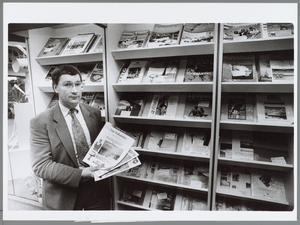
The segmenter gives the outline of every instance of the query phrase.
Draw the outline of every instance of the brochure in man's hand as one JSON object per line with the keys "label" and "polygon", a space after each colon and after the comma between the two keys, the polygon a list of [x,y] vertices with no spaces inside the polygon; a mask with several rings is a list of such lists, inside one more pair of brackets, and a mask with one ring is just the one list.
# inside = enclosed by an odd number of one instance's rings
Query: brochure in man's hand
{"label": "brochure in man's hand", "polygon": [[125,132],[108,122],[107,121],[86,155],[83,161],[91,166],[101,166],[101,169],[95,172],[94,175],[95,181],[101,180],[108,177],[132,168],[141,164],[138,158],[138,154],[132,147],[135,139]]}

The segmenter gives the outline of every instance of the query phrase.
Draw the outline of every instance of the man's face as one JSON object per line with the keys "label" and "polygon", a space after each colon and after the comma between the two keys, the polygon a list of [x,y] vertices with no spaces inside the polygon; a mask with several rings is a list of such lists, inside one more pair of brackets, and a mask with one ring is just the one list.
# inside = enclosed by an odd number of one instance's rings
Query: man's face
{"label": "man's face", "polygon": [[58,83],[59,84],[54,86],[55,91],[58,93],[61,104],[70,109],[76,107],[79,102],[81,98],[82,93],[82,89],[80,88],[79,88],[81,83],[80,76],[81,75],[72,75],[64,74],[60,76],[60,78]]}

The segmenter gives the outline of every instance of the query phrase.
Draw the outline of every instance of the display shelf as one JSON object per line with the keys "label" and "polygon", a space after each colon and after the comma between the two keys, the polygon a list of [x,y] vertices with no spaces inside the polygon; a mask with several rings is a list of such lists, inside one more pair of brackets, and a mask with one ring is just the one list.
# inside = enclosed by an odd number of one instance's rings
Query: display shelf
{"label": "display shelf", "polygon": [[161,151],[144,149],[140,148],[135,148],[136,151],[141,154],[146,155],[152,156],[156,156],[173,159],[177,159],[184,160],[200,162],[209,162],[210,157],[201,156],[184,154],[182,153]]}
{"label": "display shelf", "polygon": [[147,47],[136,49],[132,49],[112,50],[111,52],[115,60],[139,59],[151,58],[170,57],[179,56],[202,55],[206,55],[213,54],[214,52],[214,42],[210,43],[206,43],[194,45],[174,45],[170,46],[152,47]]}
{"label": "display shelf", "polygon": [[235,53],[256,52],[274,51],[287,50],[293,50],[294,48],[294,38],[292,37],[289,37],[285,38],[255,39],[244,41],[224,41],[223,46],[223,54],[226,53]]}
{"label": "display shelf", "polygon": [[158,211],[157,209],[149,208],[145,207],[135,204],[125,202],[118,200],[117,203],[125,206],[134,208],[142,210],[153,211]]}
{"label": "display shelf", "polygon": [[179,184],[170,183],[166,182],[151,180],[143,178],[137,178],[128,176],[120,175],[116,175],[117,177],[126,179],[130,179],[138,181],[146,182],[150,184],[164,186],[170,187],[183,190],[190,190],[195,191],[199,193],[207,193],[208,191],[208,189],[204,188],[196,188]]}
{"label": "display shelf", "polygon": [[270,93],[274,92],[279,93],[293,93],[294,91],[294,84],[292,83],[282,83],[262,82],[223,82],[222,85],[222,92],[237,92],[258,93]]}
{"label": "display shelf", "polygon": [[264,199],[257,197],[244,195],[228,193],[220,191],[217,190],[216,193],[218,196],[227,197],[238,199],[245,200],[249,200],[258,202],[267,203],[271,203],[277,205],[285,206],[289,206],[289,202],[282,202],[264,198]]}
{"label": "display shelf", "polygon": [[161,125],[168,126],[187,127],[206,128],[211,128],[211,121],[207,120],[208,121],[190,120],[186,120],[174,119],[160,119],[154,118],[140,117],[132,116],[128,117],[115,115],[113,117],[117,122],[126,123],[142,124],[147,125]]}
{"label": "display shelf", "polygon": [[101,53],[84,53],[76,55],[61,55],[45,57],[40,57],[36,58],[36,62],[37,60],[39,64],[43,66],[50,65],[59,65],[63,64],[80,63],[85,63],[98,62],[103,60],[103,53],[99,52]]}
{"label": "display shelf", "polygon": [[177,91],[184,92],[212,92],[213,87],[213,83],[211,82],[195,83],[186,83],[182,82],[184,83],[170,83],[166,84],[162,83],[150,84],[143,83],[135,84],[113,84],[113,87],[116,92],[179,92]]}
{"label": "display shelf", "polygon": [[220,165],[231,165],[247,167],[252,168],[268,169],[269,170],[280,171],[287,172],[292,171],[293,167],[294,169],[293,165],[289,164],[277,164],[269,162],[255,161],[256,160],[251,161],[241,160],[237,160],[225,158],[220,158],[220,156],[218,160]]}
{"label": "display shelf", "polygon": [[234,130],[256,131],[266,132],[285,133],[293,133],[294,131],[294,125],[292,124],[277,124],[262,124],[255,122],[238,122],[224,121],[220,121],[220,127],[221,129]]}
{"label": "display shelf", "polygon": [[[104,85],[102,84],[86,84],[83,90],[83,92],[104,92]],[[51,85],[41,85],[43,86],[39,86],[39,89],[44,92],[46,93],[47,92],[53,93],[54,92]]]}

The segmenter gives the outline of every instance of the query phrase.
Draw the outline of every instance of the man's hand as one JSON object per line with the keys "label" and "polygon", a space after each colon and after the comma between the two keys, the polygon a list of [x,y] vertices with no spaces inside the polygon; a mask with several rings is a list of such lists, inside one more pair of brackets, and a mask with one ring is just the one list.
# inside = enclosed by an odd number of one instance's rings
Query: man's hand
{"label": "man's hand", "polygon": [[94,178],[94,171],[96,171],[100,169],[101,167],[102,166],[99,166],[95,167],[87,167],[82,170],[81,177],[81,182],[84,182]]}

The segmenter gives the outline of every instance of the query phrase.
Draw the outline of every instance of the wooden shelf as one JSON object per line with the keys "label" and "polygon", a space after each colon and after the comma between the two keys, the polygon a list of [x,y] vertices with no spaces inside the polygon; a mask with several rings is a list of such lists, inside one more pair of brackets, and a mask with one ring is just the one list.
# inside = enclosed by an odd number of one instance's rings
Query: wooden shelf
{"label": "wooden shelf", "polygon": [[293,50],[294,48],[294,37],[286,37],[284,38],[256,39],[244,41],[224,41],[223,44],[223,53],[237,53],[256,52],[274,51],[287,50]]}
{"label": "wooden shelf", "polygon": [[164,84],[160,83],[154,84],[141,83],[137,84],[113,84],[113,87],[116,92],[212,92],[213,84],[212,82],[195,83],[191,83],[187,82],[189,83],[172,83]]}
{"label": "wooden shelf", "polygon": [[262,82],[223,82],[222,85],[222,92],[236,92],[257,93],[293,93],[294,91],[294,84],[292,83],[282,83]]}
{"label": "wooden shelf", "polygon": [[258,197],[243,195],[235,194],[231,193],[227,193],[220,190],[217,190],[216,193],[217,195],[221,196],[234,198],[244,200],[251,200],[264,203],[270,203],[278,205],[287,206],[289,206],[289,203],[287,202],[280,202],[270,199],[263,199]]}
{"label": "wooden shelf", "polygon": [[44,57],[40,57],[36,58],[36,62],[37,60],[39,64],[44,66],[47,65],[57,65],[75,63],[90,63],[95,62],[95,63],[103,60],[103,53],[101,52],[99,53],[84,53],[76,55],[61,55]]}
{"label": "wooden shelf", "polygon": [[164,157],[172,159],[177,159],[193,161],[200,162],[204,162],[208,163],[210,159],[210,157],[202,157],[195,155],[191,155],[174,152],[170,152],[153,150],[143,149],[139,148],[135,148],[135,150],[139,153],[144,155],[155,156]]}
{"label": "wooden shelf", "polygon": [[262,124],[255,122],[240,122],[224,121],[220,121],[220,129],[238,130],[253,131],[267,132],[282,133],[294,133],[294,125],[271,124]]}
{"label": "wooden shelf", "polygon": [[152,58],[167,57],[181,56],[200,55],[206,55],[213,54],[214,52],[214,44],[213,42],[211,43],[206,43],[194,45],[174,45],[170,46],[152,47],[139,48],[139,49],[112,50],[111,52],[115,60],[138,59]]}
{"label": "wooden shelf", "polygon": [[129,203],[118,200],[117,203],[123,205],[138,209],[150,211],[156,211],[156,209],[148,208],[144,207],[140,205]]}
{"label": "wooden shelf", "polygon": [[219,157],[218,160],[220,164],[225,165],[232,165],[244,167],[255,168],[266,169],[270,170],[287,172],[291,171],[294,168],[293,165],[289,164],[284,165],[282,164],[277,164],[269,162],[256,161],[236,160],[232,159],[224,158]]}
{"label": "wooden shelf", "polygon": [[192,120],[174,119],[160,119],[156,118],[140,117],[133,116],[129,117],[114,115],[113,117],[117,122],[126,123],[142,124],[149,125],[159,125],[164,124],[164,126],[165,126],[187,127],[206,128],[211,128],[211,120],[204,121],[196,120]]}
{"label": "wooden shelf", "polygon": [[[103,92],[104,90],[104,85],[102,84],[86,84],[83,90],[83,92]],[[52,92],[50,93],[54,92],[52,88],[51,84],[44,84],[46,85],[39,86],[39,89],[44,92]]]}

